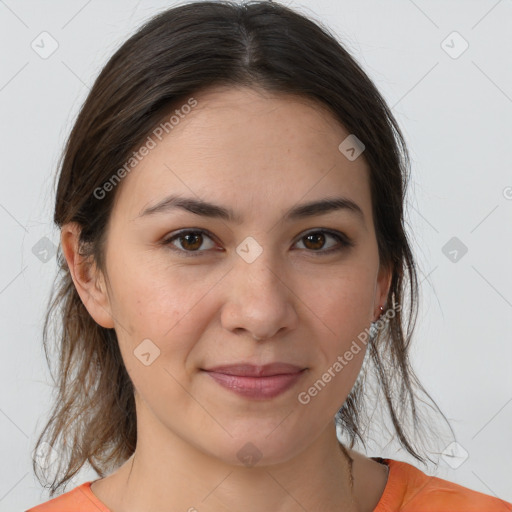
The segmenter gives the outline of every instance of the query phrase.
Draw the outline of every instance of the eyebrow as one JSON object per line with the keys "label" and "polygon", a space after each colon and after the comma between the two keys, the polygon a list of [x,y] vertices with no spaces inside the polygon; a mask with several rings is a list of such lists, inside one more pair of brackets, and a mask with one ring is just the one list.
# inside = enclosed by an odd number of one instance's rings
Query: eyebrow
{"label": "eyebrow", "polygon": [[[145,208],[141,212],[137,217],[143,217],[161,213],[166,213],[175,209],[182,209],[201,216],[222,219],[229,222],[240,224],[244,221],[241,216],[237,214],[231,209],[199,199],[172,195],[163,199],[156,204]],[[364,214],[361,208],[353,201],[347,198],[341,197],[328,197],[323,199],[302,204],[289,209],[285,214],[283,220],[287,222],[325,214],[335,211],[345,210],[354,214],[365,224]]]}

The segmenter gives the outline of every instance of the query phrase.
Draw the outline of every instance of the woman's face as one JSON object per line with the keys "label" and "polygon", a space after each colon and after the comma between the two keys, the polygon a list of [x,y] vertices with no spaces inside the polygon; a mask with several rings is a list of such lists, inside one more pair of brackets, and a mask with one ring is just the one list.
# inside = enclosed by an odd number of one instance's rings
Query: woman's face
{"label": "woman's face", "polygon": [[[230,464],[242,464],[244,455],[261,458],[260,464],[286,461],[312,443],[327,427],[353,387],[363,361],[365,345],[347,361],[344,355],[376,316],[387,295],[390,275],[379,269],[379,258],[372,216],[368,169],[363,155],[350,160],[338,147],[350,134],[316,103],[292,96],[276,96],[246,88],[216,88],[195,97],[197,103],[170,131],[151,135],[155,145],[122,180],[108,228],[105,262],[108,279],[108,315],[96,304],[87,303],[90,313],[104,326],[115,327],[124,362],[135,387],[139,427],[185,442]],[[236,377],[205,371],[221,365],[264,365],[277,362],[295,365],[301,372],[289,377]],[[354,203],[354,208],[304,208],[308,203],[342,199]],[[194,206],[195,213],[166,201],[171,196],[212,205],[216,208]],[[313,392],[307,392],[330,369],[330,376]],[[342,371],[334,364],[344,358]],[[233,220],[222,212],[232,212]]]}

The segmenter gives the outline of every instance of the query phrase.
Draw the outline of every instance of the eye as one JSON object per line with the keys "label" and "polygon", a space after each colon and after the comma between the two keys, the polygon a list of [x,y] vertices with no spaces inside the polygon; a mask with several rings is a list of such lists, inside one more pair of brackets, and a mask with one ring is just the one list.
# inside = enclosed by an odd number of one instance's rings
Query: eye
{"label": "eye", "polygon": [[[187,253],[186,256],[196,256],[196,253],[205,252],[197,250],[203,245],[204,238],[208,238],[212,242],[212,238],[203,230],[184,230],[165,240],[162,243],[167,246],[173,245],[177,249],[171,248],[172,250],[183,253]],[[208,248],[212,248],[215,245],[212,243]],[[175,240],[181,247],[175,245]]]}
{"label": "eye", "polygon": [[[315,231],[311,231],[300,238],[299,242],[305,241],[304,246],[311,251],[319,253],[319,255],[337,252],[354,245],[352,241],[344,234],[327,230],[319,230]],[[334,239],[338,244],[331,245],[328,249],[321,250],[324,248],[327,238]]]}

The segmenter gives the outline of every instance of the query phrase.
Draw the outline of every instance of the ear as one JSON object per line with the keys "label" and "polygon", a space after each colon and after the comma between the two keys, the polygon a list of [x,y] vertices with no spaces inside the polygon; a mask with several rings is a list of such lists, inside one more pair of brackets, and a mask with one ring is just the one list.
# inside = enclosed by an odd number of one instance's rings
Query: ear
{"label": "ear", "polygon": [[374,320],[375,322],[382,313],[380,306],[384,306],[387,301],[391,284],[392,276],[393,274],[391,266],[386,266],[380,265],[377,279],[375,295]]}
{"label": "ear", "polygon": [[111,311],[111,308],[104,277],[92,260],[92,257],[86,258],[79,253],[79,237],[81,228],[78,224],[73,222],[64,225],[61,229],[61,242],[63,254],[66,260],[76,289],[84,305],[91,316],[100,326],[107,328],[113,328],[114,324]]}

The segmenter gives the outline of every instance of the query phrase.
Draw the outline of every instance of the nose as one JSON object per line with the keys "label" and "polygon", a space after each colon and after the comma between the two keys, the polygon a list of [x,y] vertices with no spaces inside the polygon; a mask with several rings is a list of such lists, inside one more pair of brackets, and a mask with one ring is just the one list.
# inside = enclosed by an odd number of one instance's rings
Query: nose
{"label": "nose", "polygon": [[293,293],[291,286],[282,265],[279,265],[269,251],[265,251],[253,262],[249,263],[240,258],[234,263],[234,268],[229,274],[229,278],[225,284],[227,288],[226,299],[222,308],[221,321],[224,328],[236,334],[246,333],[258,341],[275,337],[279,332],[283,333],[295,329],[298,323],[296,308],[297,297]]}

